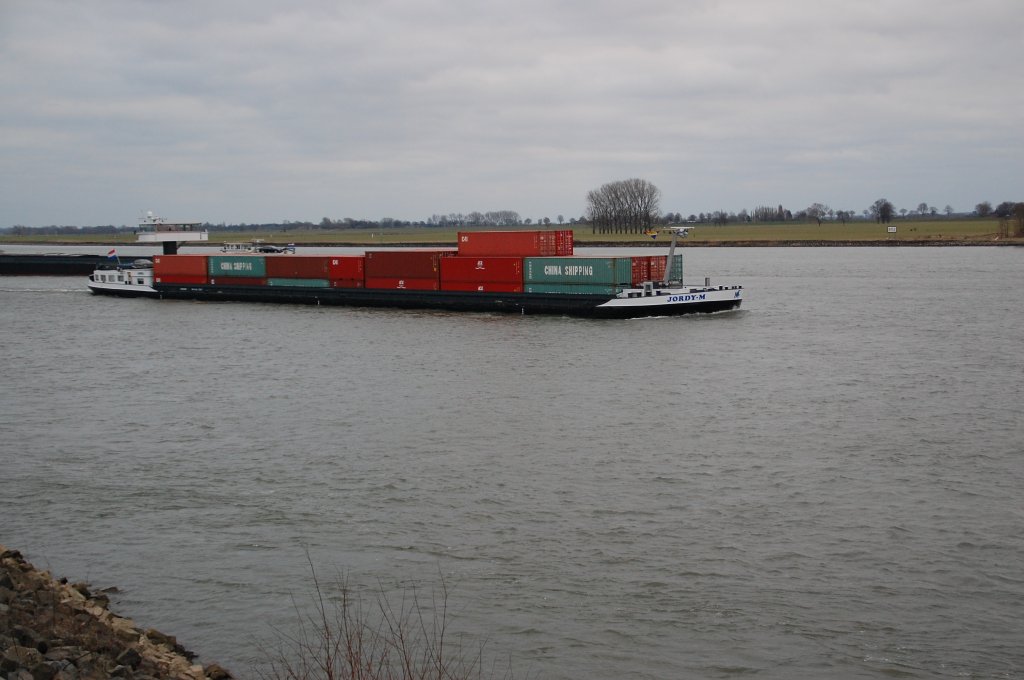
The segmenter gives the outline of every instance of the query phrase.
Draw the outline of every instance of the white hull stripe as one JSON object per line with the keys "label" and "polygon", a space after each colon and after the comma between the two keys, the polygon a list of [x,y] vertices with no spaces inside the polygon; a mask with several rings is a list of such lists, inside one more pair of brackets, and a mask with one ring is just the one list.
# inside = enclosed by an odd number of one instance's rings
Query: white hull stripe
{"label": "white hull stripe", "polygon": [[621,298],[616,298],[602,304],[598,307],[643,307],[647,306],[654,307],[661,306],[694,305],[711,302],[724,302],[742,299],[742,289],[726,289],[724,290],[702,290],[695,292],[684,290],[675,291],[669,294],[662,291],[663,294],[643,297]]}

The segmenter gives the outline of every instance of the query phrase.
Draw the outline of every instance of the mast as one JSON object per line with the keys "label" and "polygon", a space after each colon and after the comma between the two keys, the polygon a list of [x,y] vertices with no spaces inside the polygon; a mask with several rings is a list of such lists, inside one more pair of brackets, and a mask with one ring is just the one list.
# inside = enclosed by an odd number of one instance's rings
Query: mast
{"label": "mast", "polygon": [[677,240],[680,236],[684,238],[688,235],[688,228],[675,228],[669,230],[672,234],[672,238],[668,254],[666,258],[665,274],[662,283],[666,286],[670,283],[672,268]]}

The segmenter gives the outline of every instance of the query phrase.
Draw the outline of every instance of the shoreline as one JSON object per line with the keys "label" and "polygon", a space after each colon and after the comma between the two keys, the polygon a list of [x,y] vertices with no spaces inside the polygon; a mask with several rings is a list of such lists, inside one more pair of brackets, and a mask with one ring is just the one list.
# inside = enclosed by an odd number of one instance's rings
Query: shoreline
{"label": "shoreline", "polygon": [[194,662],[196,655],[180,645],[175,637],[153,629],[141,630],[132,620],[109,611],[109,596],[104,592],[94,592],[86,582],[70,583],[67,578],[57,579],[47,571],[38,569],[24,558],[20,551],[0,546],[0,675],[11,678],[46,678],[50,680],[84,680],[114,677],[160,680],[227,680],[235,676],[216,663],[202,665]]}
{"label": "shoreline", "polygon": [[[1024,239],[1002,239],[896,239],[850,240],[799,239],[777,240],[732,240],[710,241],[679,240],[677,247],[687,248],[702,247],[927,247],[1023,247]],[[347,247],[373,249],[406,247],[413,248],[456,248],[454,243],[438,241],[375,243],[348,241],[324,242],[318,241],[296,243],[297,248],[310,247],[322,248]],[[91,241],[72,241],[54,240],[50,241],[21,241],[14,243],[0,242],[0,253],[3,246],[43,246],[56,247],[79,246],[101,247],[136,246],[140,244],[133,242]],[[667,247],[668,241],[649,241],[576,241],[575,246],[579,248],[596,247],[610,248],[617,247],[628,248]],[[195,244],[205,247],[218,245],[212,241]],[[181,248],[186,249],[193,244],[182,244]]]}

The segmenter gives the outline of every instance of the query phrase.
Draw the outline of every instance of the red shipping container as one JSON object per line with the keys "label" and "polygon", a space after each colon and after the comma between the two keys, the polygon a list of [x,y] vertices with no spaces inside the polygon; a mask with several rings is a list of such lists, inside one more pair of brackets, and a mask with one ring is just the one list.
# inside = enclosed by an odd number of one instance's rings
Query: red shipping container
{"label": "red shipping container", "polygon": [[331,280],[357,280],[362,281],[365,277],[365,256],[330,256],[328,263],[327,278]]}
{"label": "red shipping container", "polygon": [[666,272],[666,256],[650,256],[650,280],[655,281],[659,281],[663,280]]}
{"label": "red shipping container", "polygon": [[365,278],[437,278],[439,274],[439,260],[444,256],[454,255],[454,251],[422,250],[403,250],[399,249],[390,251],[368,251],[365,256]]}
{"label": "red shipping container", "polygon": [[441,259],[441,277],[442,285],[446,282],[490,282],[523,283],[523,262],[521,257],[486,257],[446,257]]}
{"label": "red shipping container", "polygon": [[154,275],[158,276],[165,275],[201,275],[205,277],[208,273],[207,255],[159,255],[153,257]]}
{"label": "red shipping container", "polygon": [[666,260],[666,256],[636,256],[631,258],[632,262],[632,284],[636,285],[645,281],[659,281],[663,280],[665,274]]}
{"label": "red shipping container", "polygon": [[458,232],[459,256],[567,256],[573,254],[573,234],[571,230],[558,230],[554,231],[502,231]]}
{"label": "red shipping container", "polygon": [[574,243],[574,234],[572,230],[556,230],[554,234],[557,255],[563,255],[568,256],[573,255]]}
{"label": "red shipping container", "polygon": [[519,293],[523,292],[523,282],[482,282],[460,281],[441,281],[441,290],[446,291],[496,292],[499,293]]}
{"label": "red shipping container", "polygon": [[268,255],[265,260],[267,278],[274,278],[324,279],[328,278],[328,268],[329,262],[332,258],[328,256],[282,255]]}
{"label": "red shipping container", "polygon": [[229,285],[246,286],[265,286],[267,279],[262,277],[211,277],[208,282],[212,285],[218,285],[225,286]]}
{"label": "red shipping container", "polygon": [[367,276],[365,283],[365,288],[388,289],[421,290],[440,290],[439,280],[435,277],[427,278],[372,277],[371,277]]}
{"label": "red shipping container", "polygon": [[328,281],[331,288],[364,288],[364,281],[361,279],[332,279]]}
{"label": "red shipping container", "polygon": [[175,274],[163,274],[158,276],[154,275],[154,282],[160,284],[204,284],[208,283],[208,277],[205,275]]}
{"label": "red shipping container", "polygon": [[651,256],[635,256],[631,258],[631,281],[632,285],[637,285],[642,282],[651,280]]}

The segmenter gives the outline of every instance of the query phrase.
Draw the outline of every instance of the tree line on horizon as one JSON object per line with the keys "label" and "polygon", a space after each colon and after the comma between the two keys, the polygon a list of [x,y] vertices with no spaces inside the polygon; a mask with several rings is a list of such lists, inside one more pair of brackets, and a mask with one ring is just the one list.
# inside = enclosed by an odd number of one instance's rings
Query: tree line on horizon
{"label": "tree line on horizon", "polygon": [[[379,220],[323,217],[319,222],[286,220],[282,222],[251,224],[203,223],[202,228],[212,232],[283,231],[394,229],[420,227],[501,229],[508,228],[564,226],[589,226],[593,233],[642,233],[655,227],[685,224],[709,224],[719,226],[735,223],[817,222],[819,226],[824,222],[873,221],[886,225],[898,217],[905,219],[940,218],[939,209],[924,202],[912,209],[896,208],[889,199],[881,198],[859,213],[853,210],[836,210],[823,203],[814,203],[809,207],[795,211],[779,206],[763,206],[732,212],[721,210],[688,214],[660,211],[661,192],[652,182],[636,178],[607,183],[587,193],[585,215],[567,219],[560,213],[553,222],[550,218],[523,218],[513,209],[481,212],[434,214],[425,220],[407,221],[386,217]],[[941,212],[945,218],[962,217],[997,218],[1000,222],[1000,232],[1009,235],[1009,226],[1013,221],[1015,235],[1024,235],[1024,202],[1004,201],[993,207],[990,201],[982,201],[970,213],[957,213],[948,203]],[[16,225],[0,229],[0,233],[15,235],[53,235],[112,234],[138,231],[138,227],[107,225],[92,226],[54,225],[38,227]]]}

